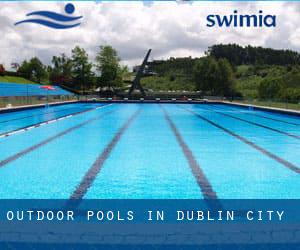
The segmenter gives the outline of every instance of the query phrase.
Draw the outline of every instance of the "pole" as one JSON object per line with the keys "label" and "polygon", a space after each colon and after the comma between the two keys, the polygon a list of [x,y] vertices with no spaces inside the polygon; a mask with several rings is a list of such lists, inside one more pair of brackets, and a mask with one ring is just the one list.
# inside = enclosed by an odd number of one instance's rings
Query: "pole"
{"label": "pole", "polygon": [[27,106],[29,103],[29,96],[28,83],[26,84],[27,88],[27,100],[26,98],[27,102]]}
{"label": "pole", "polygon": [[85,92],[85,88],[84,73],[84,62],[82,65],[82,75],[81,73],[82,77],[82,93],[84,96]]}
{"label": "pole", "polygon": [[49,89],[47,89],[47,102],[46,106],[48,109],[49,103]]}

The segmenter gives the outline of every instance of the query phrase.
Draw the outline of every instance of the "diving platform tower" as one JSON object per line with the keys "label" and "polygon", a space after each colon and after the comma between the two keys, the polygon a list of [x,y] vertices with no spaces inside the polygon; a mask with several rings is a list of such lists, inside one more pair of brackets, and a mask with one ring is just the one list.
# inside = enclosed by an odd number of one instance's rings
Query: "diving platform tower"
{"label": "diving platform tower", "polygon": [[151,51],[151,49],[149,49],[143,61],[141,66],[140,66],[134,79],[128,93],[128,97],[131,97],[132,93],[135,89],[139,90],[143,97],[147,96],[143,88],[140,83],[141,77],[142,77],[144,73],[145,67],[147,64]]}

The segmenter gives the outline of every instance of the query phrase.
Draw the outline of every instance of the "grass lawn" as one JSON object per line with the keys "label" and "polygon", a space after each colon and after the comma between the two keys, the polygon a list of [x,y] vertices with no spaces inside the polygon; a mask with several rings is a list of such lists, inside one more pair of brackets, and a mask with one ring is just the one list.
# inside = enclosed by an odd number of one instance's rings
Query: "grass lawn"
{"label": "grass lawn", "polygon": [[9,76],[0,76],[0,82],[8,82],[13,83],[28,84],[36,84],[36,83],[29,80],[21,77]]}

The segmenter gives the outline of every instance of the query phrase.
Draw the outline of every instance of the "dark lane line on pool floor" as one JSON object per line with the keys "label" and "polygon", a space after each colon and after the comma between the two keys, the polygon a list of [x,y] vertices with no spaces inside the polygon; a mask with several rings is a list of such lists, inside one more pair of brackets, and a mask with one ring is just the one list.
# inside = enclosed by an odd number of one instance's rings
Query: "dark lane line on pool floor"
{"label": "dark lane line on pool floor", "polygon": [[287,124],[291,125],[300,126],[300,124],[296,123],[289,122],[273,118],[272,118],[265,116],[256,114],[246,113],[246,114],[255,116],[271,120]]}
{"label": "dark lane line on pool floor", "polygon": [[204,199],[211,200],[216,200],[218,199],[217,195],[208,179],[200,166],[194,157],[192,152],[188,146],[185,142],[175,124],[171,119],[170,116],[165,108],[161,105],[160,106],[164,114],[164,116],[167,122],[175,136],[187,160],[193,175],[194,176],[199,187],[203,195]]}
{"label": "dark lane line on pool floor", "polygon": [[244,122],[250,124],[267,129],[271,131],[279,133],[290,137],[296,139],[300,140],[300,136],[295,135],[281,130],[277,129],[261,124],[244,119],[228,114],[224,113],[220,111],[216,111],[216,110],[209,108],[205,108],[208,110],[224,116]]}
{"label": "dark lane line on pool floor", "polygon": [[[247,115],[259,117],[271,120],[283,123],[297,126],[300,126],[300,124],[291,122],[284,121],[279,119],[269,117],[262,115],[250,113],[246,112],[248,113],[242,113]],[[225,107],[232,111],[238,111],[235,109],[231,109],[233,108]],[[216,105],[212,105],[210,106],[219,107]]]}
{"label": "dark lane line on pool floor", "polygon": [[193,111],[183,107],[179,107],[188,112],[189,112],[199,118],[218,128],[223,131],[237,139],[250,146],[267,156],[276,161],[285,167],[293,171],[298,174],[300,174],[300,168],[286,160],[274,154],[259,146],[253,142],[241,136],[222,126],[199,114]]}
{"label": "dark lane line on pool floor", "polygon": [[90,119],[84,122],[74,126],[59,133],[46,139],[41,142],[23,150],[1,161],[0,162],[0,168],[1,168],[10,163],[33,151],[34,151],[43,146],[67,134],[71,133],[71,132],[80,128],[88,124],[98,120],[104,117],[105,116],[110,114],[116,111],[117,110],[112,110],[114,111],[108,111],[96,117]]}
{"label": "dark lane line on pool floor", "polygon": [[118,131],[114,136],[110,142],[105,148],[92,165],[86,173],[82,179],[80,183],[72,194],[69,199],[74,200],[81,200],[87,192],[89,188],[90,188],[97,176],[101,170],[105,162],[109,156],[114,147],[116,146],[125,132],[140,113],[141,112],[141,108],[138,109],[138,110],[131,115],[125,123]]}
{"label": "dark lane line on pool floor", "polygon": [[85,110],[73,113],[56,118],[38,123],[29,125],[24,127],[13,130],[0,134],[0,138],[6,137],[10,136],[19,132],[24,132],[34,128],[37,128],[43,125],[49,124],[60,120],[78,115],[92,111],[97,109],[106,107],[111,105],[112,104],[108,104],[101,106]]}

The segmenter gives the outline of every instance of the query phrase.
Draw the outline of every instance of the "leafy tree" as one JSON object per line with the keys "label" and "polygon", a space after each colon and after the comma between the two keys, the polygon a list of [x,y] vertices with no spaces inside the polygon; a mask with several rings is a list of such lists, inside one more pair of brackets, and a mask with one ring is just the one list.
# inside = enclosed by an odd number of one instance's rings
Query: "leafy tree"
{"label": "leafy tree", "polygon": [[200,59],[195,63],[194,70],[194,79],[196,84],[196,88],[204,92],[213,92],[214,89],[216,84],[218,71],[218,66],[217,62],[214,58],[210,57],[205,57]]}
{"label": "leafy tree", "polygon": [[299,103],[300,97],[300,89],[292,88],[285,88],[285,89],[280,91],[279,94],[279,98],[283,101],[287,101],[297,103]]}
{"label": "leafy tree", "polygon": [[124,71],[128,71],[128,69],[126,68],[121,68],[119,64],[120,62],[120,58],[119,58],[116,50],[110,46],[100,46],[100,49],[96,57],[96,68],[100,75],[99,81],[99,85],[112,87],[120,85]]}
{"label": "leafy tree", "polygon": [[231,66],[227,59],[221,59],[217,61],[218,66],[217,79],[215,83],[216,83],[214,87],[214,91],[217,95],[221,95],[228,96],[232,95],[234,87],[234,74]]}
{"label": "leafy tree", "polygon": [[73,79],[75,87],[82,90],[83,91],[89,88],[93,85],[94,79],[92,69],[92,63],[89,62],[88,54],[87,53],[84,49],[79,47],[80,46],[76,46],[72,51],[72,71]]}
{"label": "leafy tree", "polygon": [[264,79],[260,84],[258,88],[258,93],[260,98],[265,99],[272,99],[278,97],[282,87],[282,80],[279,78],[271,79],[267,78],[269,79]]}
{"label": "leafy tree", "polygon": [[169,77],[169,79],[171,82],[175,81],[176,77],[175,75],[171,74]]}
{"label": "leafy tree", "polygon": [[195,62],[200,59],[194,59],[190,57],[176,58],[172,57],[169,59],[164,61],[162,60],[157,60],[150,62],[148,62],[148,69],[150,72],[154,72],[159,74],[160,75],[172,74],[177,73],[177,76],[181,75],[192,75],[193,73],[193,68],[195,64]]}
{"label": "leafy tree", "polygon": [[31,80],[40,83],[42,79],[47,77],[47,73],[46,68],[42,63],[36,56],[29,61],[24,60],[18,70],[18,73]]}
{"label": "leafy tree", "polygon": [[194,78],[196,85],[197,89],[208,93],[214,95],[227,96],[231,95],[233,90],[234,78],[234,74],[231,66],[227,60],[223,59],[217,60],[212,57],[205,57],[200,59],[195,63],[194,70]]}
{"label": "leafy tree", "polygon": [[31,79],[36,81],[40,84],[42,79],[47,77],[47,73],[46,68],[42,63],[37,57],[35,57],[31,59],[29,65],[30,63],[31,75]]}
{"label": "leafy tree", "polygon": [[300,63],[300,54],[296,52],[289,50],[277,50],[269,48],[253,47],[249,45],[245,47],[235,44],[226,44],[228,45],[221,44],[217,44],[219,45],[214,45],[208,49],[207,54],[214,57],[218,59],[222,58],[226,58],[232,65],[253,64],[264,65],[262,64],[275,65],[296,65]]}
{"label": "leafy tree", "polygon": [[62,54],[59,56],[53,56],[52,61],[53,68],[52,66],[49,70],[50,74],[50,80],[53,84],[57,84],[70,85],[72,82],[72,60],[65,55],[66,54]]}
{"label": "leafy tree", "polygon": [[25,60],[21,63],[21,64],[18,70],[18,73],[24,77],[28,79],[32,78],[31,77],[31,67],[29,62]]}

